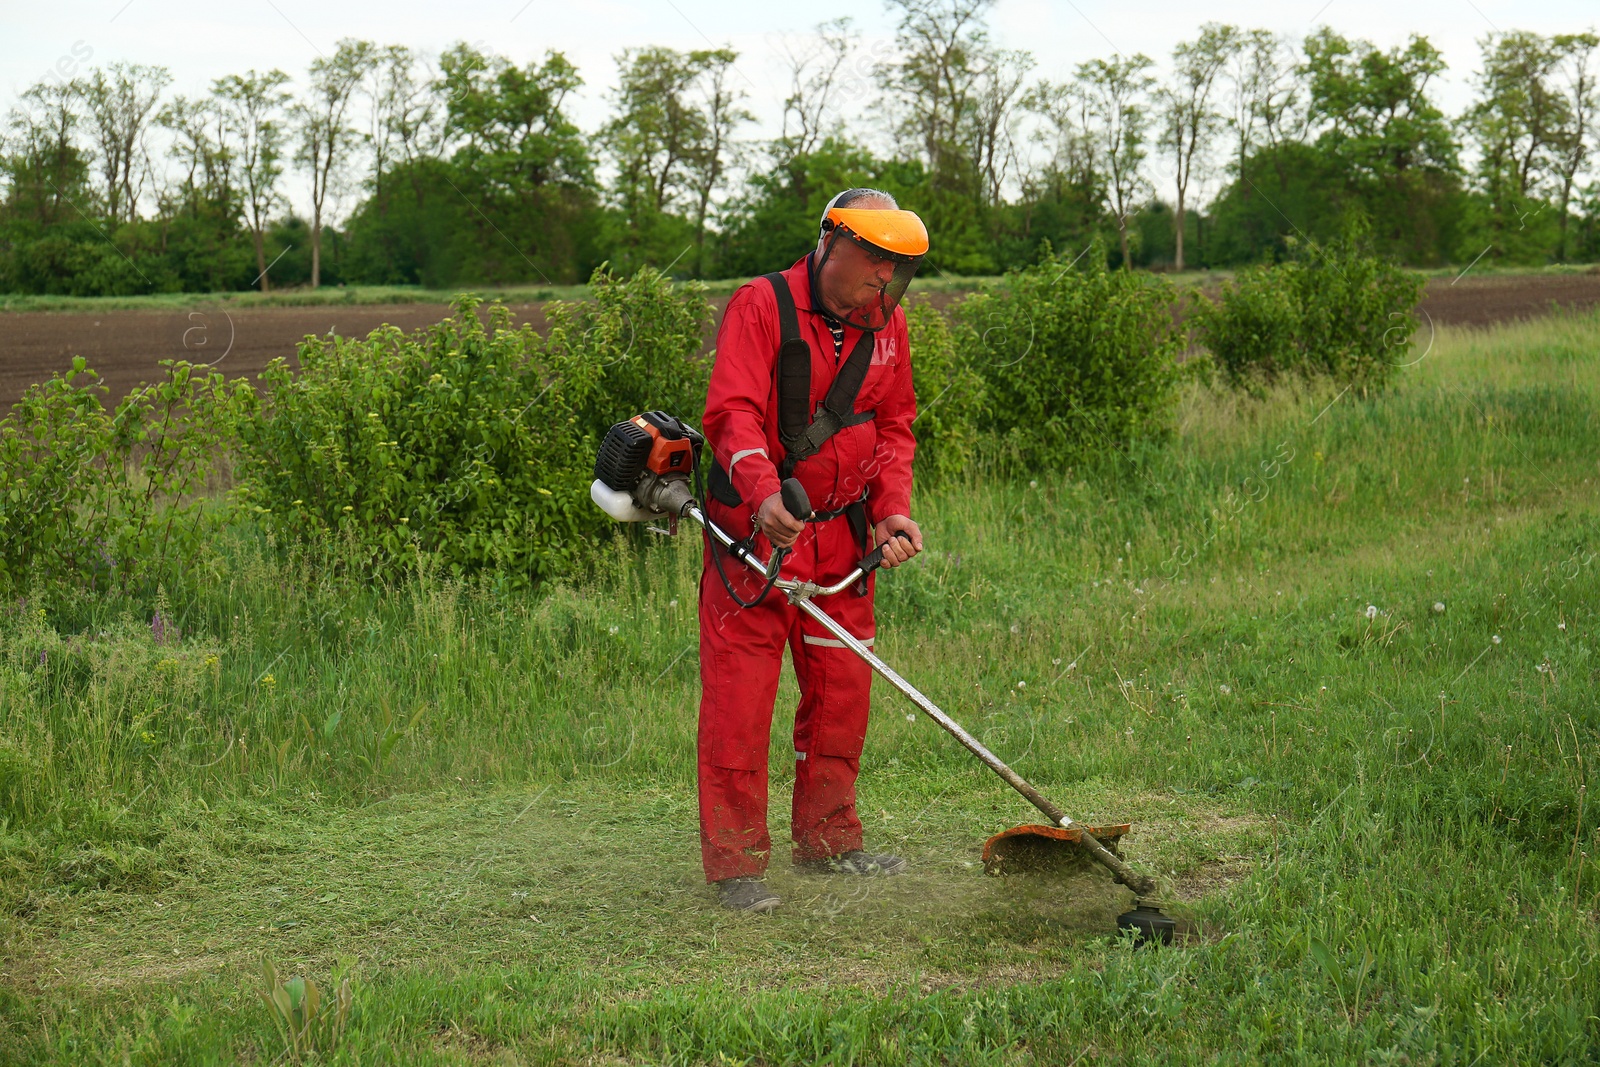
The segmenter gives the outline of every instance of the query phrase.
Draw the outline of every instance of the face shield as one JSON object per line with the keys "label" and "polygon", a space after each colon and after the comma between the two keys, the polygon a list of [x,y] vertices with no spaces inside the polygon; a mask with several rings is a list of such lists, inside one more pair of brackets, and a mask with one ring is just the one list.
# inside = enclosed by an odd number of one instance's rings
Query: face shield
{"label": "face shield", "polygon": [[[887,326],[928,250],[930,241],[924,224],[914,212],[896,209],[830,208],[823,224],[823,245],[813,277],[814,303],[850,326],[873,333]],[[824,271],[832,272],[824,283]]]}

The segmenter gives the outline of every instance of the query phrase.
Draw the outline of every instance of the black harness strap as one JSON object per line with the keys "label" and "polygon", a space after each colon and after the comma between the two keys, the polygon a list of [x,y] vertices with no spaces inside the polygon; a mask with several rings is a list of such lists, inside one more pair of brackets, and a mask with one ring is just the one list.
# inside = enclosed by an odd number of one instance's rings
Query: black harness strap
{"label": "black harness strap", "polygon": [[763,276],[773,288],[779,314],[780,336],[776,373],[778,395],[779,437],[784,444],[804,433],[811,420],[809,405],[812,350],[800,333],[796,306],[786,280],[780,272]]}
{"label": "black harness strap", "polygon": [[[773,289],[779,314],[780,338],[777,365],[779,439],[786,453],[778,465],[779,478],[789,478],[800,461],[818,454],[824,443],[841,429],[874,420],[875,412],[854,413],[854,405],[870,368],[875,336],[864,331],[815,412],[810,411],[810,392],[812,349],[801,334],[797,309],[786,279],[780,272],[763,276]],[[709,494],[731,508],[743,502],[726,469],[713,460],[709,477]],[[835,518],[860,501],[825,516]],[[865,525],[852,516],[852,526]]]}
{"label": "black harness strap", "polygon": [[778,308],[781,338],[777,365],[779,436],[786,454],[778,469],[780,478],[790,477],[799,462],[818,453],[825,442],[843,428],[873,420],[875,412],[854,413],[854,405],[869,370],[875,341],[873,333],[863,332],[814,414],[809,410],[812,350],[800,333],[797,310],[786,279],[780,272],[763,276],[773,289]]}

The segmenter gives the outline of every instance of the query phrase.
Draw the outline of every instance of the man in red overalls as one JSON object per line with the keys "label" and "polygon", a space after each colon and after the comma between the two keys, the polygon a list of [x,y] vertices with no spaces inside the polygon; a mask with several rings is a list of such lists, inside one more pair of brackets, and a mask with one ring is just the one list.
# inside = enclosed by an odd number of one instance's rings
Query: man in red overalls
{"label": "man in red overalls", "polygon": [[[921,533],[909,516],[915,409],[905,316],[898,303],[929,244],[922,222],[883,192],[852,188],[829,202],[816,250],[786,271],[747,283],[731,299],[721,323],[703,426],[714,457],[708,516],[736,538],[750,533],[758,559],[767,559],[775,546],[791,548],[782,575],[831,585],[845,577],[873,545],[885,545],[883,566],[894,567],[922,550]],[[901,857],[865,852],[854,788],[868,720],[870,668],[776,592],[758,601],[764,582],[709,540],[699,599],[702,694],[698,739],[700,825],[704,869],[724,904],[737,910],[770,912],[780,900],[762,881],[772,847],[766,820],[770,728],[785,643],[790,648],[801,693],[794,733],[793,860],[802,868],[854,874],[896,874],[907,868]],[[874,638],[873,587],[871,580],[826,599],[827,612],[868,646]],[[804,523],[784,508],[779,482],[792,473],[804,485],[815,513]],[[809,394],[792,371],[809,363]]]}

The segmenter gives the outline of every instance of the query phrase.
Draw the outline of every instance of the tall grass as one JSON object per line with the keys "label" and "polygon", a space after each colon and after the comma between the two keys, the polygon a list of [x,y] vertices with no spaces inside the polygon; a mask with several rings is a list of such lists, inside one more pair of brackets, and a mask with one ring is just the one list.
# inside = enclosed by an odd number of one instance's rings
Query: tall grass
{"label": "tall grass", "polygon": [[[116,985],[95,958],[49,952],[95,910],[207,890],[227,875],[241,918],[170,927],[200,941],[271,924],[253,848],[292,868],[316,855],[334,879],[370,871],[391,821],[425,857],[466,826],[459,804],[501,813],[476,857],[500,855],[506,831],[552,788],[551,828],[527,839],[533,880],[538,926],[493,896],[425,924],[370,883],[343,932],[292,943],[305,960],[368,955],[392,924],[412,946],[361,972],[345,1056],[442,1063],[518,1055],[533,1063],[617,1054],[630,1062],[1068,1062],[1081,1055],[1130,1062],[1593,1062],[1600,1054],[1600,804],[1594,803],[1600,720],[1593,699],[1600,585],[1600,371],[1592,357],[1600,316],[1556,317],[1485,332],[1444,331],[1392,392],[1366,400],[1328,387],[1276,392],[1260,402],[1189,386],[1176,444],[1002,485],[980,477],[917,501],[930,551],[879,581],[880,653],[1080,819],[1131,817],[1149,829],[1128,843],[1207,931],[1198,945],[1132,954],[1098,939],[1110,911],[1059,920],[998,904],[961,864],[985,833],[1028,817],[1025,806],[881,687],[863,768],[868,834],[911,850],[929,880],[829,911],[799,895],[775,924],[727,924],[693,885],[696,538],[622,532],[587,579],[534,596],[414,572],[390,586],[354,587],[312,559],[282,556],[245,529],[197,562],[196,581],[161,605],[25,601],[0,616],[0,922],[24,980],[0,981],[15,1058],[221,1061],[270,1050],[270,1025],[241,999],[240,949],[223,966]],[[507,956],[474,936],[480,927],[527,948]],[[73,969],[58,979],[25,962],[48,957]],[[459,884],[479,884],[485,863],[474,857]],[[790,773],[775,743],[774,787]]]}

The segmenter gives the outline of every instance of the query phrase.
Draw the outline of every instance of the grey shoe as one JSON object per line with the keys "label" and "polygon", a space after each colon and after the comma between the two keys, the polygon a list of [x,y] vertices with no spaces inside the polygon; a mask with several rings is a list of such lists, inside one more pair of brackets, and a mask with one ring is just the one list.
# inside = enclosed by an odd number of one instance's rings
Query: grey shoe
{"label": "grey shoe", "polygon": [[852,850],[834,856],[798,864],[801,869],[816,873],[837,873],[859,875],[898,875],[906,872],[909,865],[904,858],[887,853],[875,854],[860,850]]}
{"label": "grey shoe", "polygon": [[759,877],[746,876],[726,879],[717,882],[720,904],[733,910],[754,913],[769,913],[779,906],[781,898],[767,887],[763,879]]}

